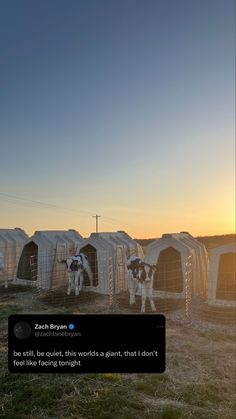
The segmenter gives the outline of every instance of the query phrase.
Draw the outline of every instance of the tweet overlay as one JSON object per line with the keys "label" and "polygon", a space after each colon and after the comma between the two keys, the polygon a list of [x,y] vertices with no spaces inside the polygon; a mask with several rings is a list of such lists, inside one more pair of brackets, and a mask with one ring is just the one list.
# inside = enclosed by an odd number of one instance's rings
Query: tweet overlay
{"label": "tweet overlay", "polygon": [[99,373],[103,372],[138,373],[162,373],[165,369],[165,317],[161,315],[97,315],[10,315],[8,323],[8,363],[9,371],[15,373]]}

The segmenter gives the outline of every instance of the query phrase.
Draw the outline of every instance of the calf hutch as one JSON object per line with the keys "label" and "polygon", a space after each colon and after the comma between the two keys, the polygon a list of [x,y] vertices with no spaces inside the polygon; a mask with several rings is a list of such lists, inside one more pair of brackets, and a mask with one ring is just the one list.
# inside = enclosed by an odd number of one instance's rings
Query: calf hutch
{"label": "calf hutch", "polygon": [[99,236],[109,240],[115,244],[118,245],[118,244],[126,246],[125,247],[127,260],[131,255],[135,255],[141,258],[145,257],[144,256],[143,252],[142,247],[125,232],[123,231],[118,231],[116,232],[105,232],[99,233]]}
{"label": "calf hutch", "polygon": [[4,267],[2,274],[4,278],[5,286],[6,288],[9,282],[13,282],[15,270],[21,253],[24,245],[28,238],[28,236],[22,229],[18,228],[12,229],[0,229],[0,252],[2,256]]}
{"label": "calf hutch", "polygon": [[36,231],[32,237],[28,239],[23,248],[15,274],[14,282],[17,284],[30,285],[46,290],[59,287],[66,284],[68,280],[66,269],[64,264],[60,263],[60,261],[75,253],[78,246],[83,240],[82,236],[75,230],[70,230],[66,231]]}
{"label": "calf hutch", "polygon": [[[92,233],[89,238],[79,245],[77,249],[77,253],[81,252],[87,256],[93,275],[93,287],[88,286],[87,289],[91,291],[92,290],[98,293],[107,295],[112,294],[116,294],[124,290],[127,290],[128,273],[126,265],[127,261],[127,257],[131,252],[135,252],[141,255],[142,251],[141,247],[124,232],[114,232],[110,233]],[[88,280],[85,274],[85,285],[88,284]]]}
{"label": "calf hutch", "polygon": [[232,307],[236,307],[236,286],[235,269],[236,247],[235,243],[230,244],[214,248],[211,251],[209,269],[208,301],[209,305],[213,306]]}
{"label": "calf hutch", "polygon": [[207,281],[208,259],[207,253],[204,245],[199,242],[186,232],[170,234],[163,234],[161,239],[157,240],[149,245],[146,253],[145,262],[155,265],[157,268],[154,276],[153,287],[153,295],[156,297],[171,298],[186,298],[186,289],[196,296],[206,296],[207,290]]}

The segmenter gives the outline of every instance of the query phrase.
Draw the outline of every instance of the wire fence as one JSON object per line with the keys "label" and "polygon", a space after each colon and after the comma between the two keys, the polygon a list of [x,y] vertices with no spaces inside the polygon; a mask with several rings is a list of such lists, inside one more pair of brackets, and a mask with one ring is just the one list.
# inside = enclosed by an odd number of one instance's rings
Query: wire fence
{"label": "wire fence", "polygon": [[[18,260],[9,257],[4,261],[7,269],[0,271],[0,298],[4,296],[11,298],[12,293],[30,292],[34,301],[39,301],[49,307],[55,307],[59,310],[70,309],[91,313],[110,311],[120,313],[140,313],[141,307],[142,292],[138,287],[134,304],[130,305],[130,288],[128,271],[124,260],[117,258],[117,255],[103,250],[86,253],[92,274],[92,283],[90,280],[88,272],[84,271],[82,289],[77,296],[75,286],[68,294],[68,273],[66,264],[61,262],[62,258],[56,251],[40,252],[23,252]],[[166,261],[159,264],[153,276],[152,293],[158,313],[181,312],[186,319],[193,320],[197,318],[214,322],[225,322],[234,320],[236,304],[235,269],[229,268],[225,271],[214,271],[208,272],[208,277],[202,279],[203,287],[197,295],[194,291],[194,283],[196,276],[192,255],[183,261],[178,259]],[[152,313],[151,305],[147,297],[146,306],[146,313]]]}

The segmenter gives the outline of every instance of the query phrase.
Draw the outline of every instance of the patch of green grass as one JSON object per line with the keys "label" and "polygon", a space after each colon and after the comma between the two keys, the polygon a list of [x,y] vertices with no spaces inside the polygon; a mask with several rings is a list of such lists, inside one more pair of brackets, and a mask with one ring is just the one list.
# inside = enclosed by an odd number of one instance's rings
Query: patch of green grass
{"label": "patch of green grass", "polygon": [[47,376],[31,374],[14,374],[6,373],[2,379],[1,388],[2,396],[0,396],[0,403],[2,411],[5,413],[6,417],[20,417],[24,415],[29,415],[33,409],[44,409],[45,413],[53,413],[58,402],[69,393],[74,391],[72,383],[71,381],[65,382],[62,376],[46,375]]}
{"label": "patch of green grass", "polygon": [[140,379],[149,379],[153,381],[153,380],[159,382],[169,382],[170,378],[168,374],[166,373],[158,373],[154,374],[137,374],[137,377]]}
{"label": "patch of green grass", "polygon": [[16,304],[10,304],[5,302],[1,302],[0,305],[0,320],[1,322],[8,319],[8,315],[9,316],[12,314],[17,314],[23,312],[25,312],[24,308]]}
{"label": "patch of green grass", "polygon": [[[92,418],[96,417],[96,419],[111,419],[109,418],[118,419],[122,418],[127,419],[136,418],[142,416],[141,412],[145,410],[145,405],[136,398],[131,394],[130,395],[129,389],[126,389],[114,387],[104,387],[98,391],[96,397],[88,398],[86,400],[83,404],[89,414],[87,417]],[[96,413],[94,417],[95,411]]]}
{"label": "patch of green grass", "polygon": [[[196,419],[216,419],[221,417],[216,414],[216,407],[219,403],[221,398],[218,388],[212,383],[204,384],[175,384],[176,388],[174,390],[174,384],[167,375],[144,375],[137,380],[123,379],[122,374],[115,374],[61,375],[10,374],[6,371],[2,379],[0,403],[1,409],[6,418],[29,418],[76,419],[159,419]],[[229,414],[222,417],[229,419],[234,417]]]}
{"label": "patch of green grass", "polygon": [[184,417],[184,409],[179,407],[169,406],[165,406],[160,412],[159,418],[164,419],[180,419]]}
{"label": "patch of green grass", "polygon": [[146,374],[139,377],[139,379],[133,384],[133,388],[137,391],[142,392],[147,395],[168,398],[172,398],[170,397],[176,398],[177,396],[176,391],[176,387],[173,386],[171,381],[167,374],[154,374],[146,375]]}
{"label": "patch of green grass", "polygon": [[214,381],[209,383],[189,383],[183,386],[179,391],[180,396],[182,400],[183,400],[187,403],[196,405],[201,406],[210,406],[208,405],[219,403],[222,399],[224,397],[222,393],[222,387],[220,388]]}
{"label": "patch of green grass", "polygon": [[97,378],[99,378],[109,381],[115,382],[119,382],[121,379],[121,378],[120,374],[114,373],[103,373],[101,374],[97,374]]}

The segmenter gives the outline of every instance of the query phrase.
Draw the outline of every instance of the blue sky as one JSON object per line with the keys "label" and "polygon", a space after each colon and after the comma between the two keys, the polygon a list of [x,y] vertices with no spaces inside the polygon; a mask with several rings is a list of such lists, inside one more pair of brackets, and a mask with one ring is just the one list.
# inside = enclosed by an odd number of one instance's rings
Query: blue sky
{"label": "blue sky", "polygon": [[[155,237],[167,231],[189,230],[193,235],[232,233],[234,224],[234,149],[234,127],[235,17],[233,0],[72,0],[8,1],[2,0],[0,18],[1,81],[0,112],[1,162],[0,168],[1,184],[0,193],[56,205],[54,209],[0,195],[1,205],[0,209],[1,227],[22,226],[29,234],[38,229],[76,228],[85,236],[95,229],[91,214],[101,213],[100,226],[103,231],[124,229],[134,237]],[[78,212],[63,211],[60,207],[71,208]]]}

